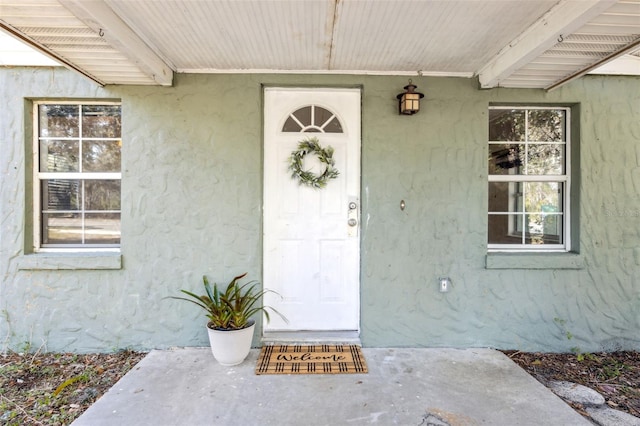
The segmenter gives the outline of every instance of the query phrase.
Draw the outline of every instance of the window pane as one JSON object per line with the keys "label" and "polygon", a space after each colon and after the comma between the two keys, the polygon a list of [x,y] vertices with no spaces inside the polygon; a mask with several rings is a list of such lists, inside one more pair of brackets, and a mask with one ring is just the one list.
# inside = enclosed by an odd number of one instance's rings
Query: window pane
{"label": "window pane", "polygon": [[42,180],[42,199],[41,201],[43,210],[68,211],[75,211],[80,210],[81,192],[80,180],[53,179],[51,180]]}
{"label": "window pane", "polygon": [[94,211],[99,210],[120,210],[120,186],[121,180],[85,180],[85,209]]}
{"label": "window pane", "polygon": [[526,226],[525,231],[528,236],[538,236],[542,235],[543,231],[542,218],[541,214],[537,213],[532,214],[526,214]]}
{"label": "window pane", "polygon": [[522,174],[523,170],[525,151],[524,145],[518,144],[489,144],[489,158],[488,173],[494,175],[518,174]]}
{"label": "window pane", "polygon": [[43,213],[42,218],[43,228],[42,232],[43,236],[43,244],[82,244],[82,223],[81,214],[59,214]]}
{"label": "window pane", "polygon": [[563,216],[556,214],[542,214],[542,221],[544,244],[564,244],[563,235],[564,235],[563,226]]}
{"label": "window pane", "polygon": [[311,125],[312,121],[311,120],[311,107],[309,106],[307,107],[301,108],[294,112],[293,115],[305,126]]}
{"label": "window pane", "polygon": [[79,137],[79,106],[75,105],[39,105],[39,135],[42,137]]}
{"label": "window pane", "polygon": [[42,140],[40,140],[40,163],[39,167],[41,172],[79,172],[79,145],[78,141]]}
{"label": "window pane", "polygon": [[525,200],[526,198],[525,207],[527,212],[530,213],[555,212],[562,212],[562,207],[561,203],[562,197],[562,183],[558,182],[526,182],[524,185]]}
{"label": "window pane", "polygon": [[529,110],[529,130],[528,141],[556,141],[558,142],[565,141],[565,110]]}
{"label": "window pane", "polygon": [[314,106],[314,124],[321,127],[323,125],[330,119],[333,114],[329,111],[324,108],[318,106]]}
{"label": "window pane", "polygon": [[527,215],[526,243],[535,245],[546,244],[562,244],[562,216],[555,214],[542,214],[533,214]]}
{"label": "window pane", "polygon": [[286,121],[283,127],[282,131],[285,132],[300,132],[302,128],[292,117],[289,117]]}
{"label": "window pane", "polygon": [[526,174],[533,175],[559,175],[564,174],[564,144],[528,144],[528,152]]}
{"label": "window pane", "polygon": [[342,133],[343,131],[339,120],[335,117],[331,119],[331,121],[322,129],[327,133]]}
{"label": "window pane", "polygon": [[525,110],[494,109],[489,109],[489,141],[521,141],[525,140]]}
{"label": "window pane", "polygon": [[314,110],[315,119],[314,124],[322,128],[325,132],[330,133],[342,133],[342,129],[340,123],[334,115],[334,114],[324,108],[315,105]]}
{"label": "window pane", "polygon": [[522,202],[521,183],[513,182],[489,182],[488,198],[489,212],[522,212],[523,210]]}
{"label": "window pane", "polygon": [[120,213],[98,214],[87,213],[85,216],[85,244],[120,244]]}
{"label": "window pane", "polygon": [[488,244],[522,244],[523,240],[523,235],[521,223],[522,219],[522,215],[496,214],[491,214],[488,218]]}
{"label": "window pane", "polygon": [[82,133],[83,137],[102,138],[119,138],[121,135],[121,105],[87,105],[82,107],[83,116],[82,127]]}
{"label": "window pane", "polygon": [[83,141],[83,172],[121,172],[121,140],[116,141]]}

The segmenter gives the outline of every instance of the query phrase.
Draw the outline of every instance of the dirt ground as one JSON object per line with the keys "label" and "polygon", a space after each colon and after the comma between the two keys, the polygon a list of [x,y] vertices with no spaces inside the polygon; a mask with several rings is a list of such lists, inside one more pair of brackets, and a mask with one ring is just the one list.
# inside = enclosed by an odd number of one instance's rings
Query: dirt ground
{"label": "dirt ground", "polygon": [[26,354],[8,353],[0,354],[0,425],[68,425],[84,411],[142,359],[147,354],[127,351],[108,354],[90,354],[84,355],[65,353],[48,353]]}
{"label": "dirt ground", "polygon": [[[127,351],[108,354],[98,354],[40,353],[34,354],[0,353],[0,425],[68,425],[140,361],[147,354]],[[551,380],[565,380],[585,385],[601,393],[611,407],[640,417],[640,352],[623,352],[600,354],[557,354],[504,351],[511,359],[544,384]],[[575,409],[588,417],[582,407],[573,405]]]}
{"label": "dirt ground", "polygon": [[[546,385],[550,380],[561,381],[568,381],[586,386],[600,393],[605,399],[607,404],[612,408],[640,417],[640,352],[627,352],[574,354],[528,353],[509,351],[505,351],[506,355],[542,383]],[[571,404],[576,410],[585,416],[589,417],[580,405]]]}

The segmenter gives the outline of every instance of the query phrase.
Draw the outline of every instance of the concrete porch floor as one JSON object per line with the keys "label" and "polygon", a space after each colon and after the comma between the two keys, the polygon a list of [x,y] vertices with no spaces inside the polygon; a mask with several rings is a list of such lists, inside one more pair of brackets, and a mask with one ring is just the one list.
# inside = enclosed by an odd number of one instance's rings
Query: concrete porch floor
{"label": "concrete porch floor", "polygon": [[217,425],[230,426],[279,425],[416,425],[592,425],[588,421],[500,352],[489,349],[463,349],[363,348],[369,374],[321,375],[255,375],[254,371],[259,349],[253,349],[247,359],[239,366],[223,367],[214,360],[209,348],[181,348],[163,351],[152,351],[108,392],[74,422],[72,426],[126,425],[183,426]]}

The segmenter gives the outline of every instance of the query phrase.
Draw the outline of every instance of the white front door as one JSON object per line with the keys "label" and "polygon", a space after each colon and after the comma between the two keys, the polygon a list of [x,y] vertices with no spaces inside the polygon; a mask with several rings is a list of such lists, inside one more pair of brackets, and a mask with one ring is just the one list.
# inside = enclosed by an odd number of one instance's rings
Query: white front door
{"label": "white front door", "polygon": [[[279,294],[267,293],[264,303],[275,308],[286,316],[289,322],[284,322],[276,315],[271,315],[271,321],[265,324],[265,331],[292,331],[305,330],[316,331],[359,330],[359,276],[360,146],[360,89],[320,89],[264,88],[264,237],[263,282],[265,289],[274,290]],[[299,142],[313,137],[317,138],[322,149],[333,147],[337,178],[328,180],[324,188],[316,188],[302,184],[288,170],[290,156],[297,148]],[[303,160],[303,168],[319,176],[326,168],[314,154],[307,154]]]}

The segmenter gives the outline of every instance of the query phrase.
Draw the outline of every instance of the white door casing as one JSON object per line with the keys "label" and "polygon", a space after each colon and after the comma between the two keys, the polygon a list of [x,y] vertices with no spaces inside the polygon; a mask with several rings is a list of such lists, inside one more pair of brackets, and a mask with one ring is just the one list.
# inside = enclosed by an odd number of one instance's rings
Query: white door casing
{"label": "white door casing", "polygon": [[[264,88],[264,191],[263,282],[265,289],[277,291],[265,295],[264,304],[275,308],[286,316],[289,322],[285,322],[276,315],[271,315],[271,321],[263,323],[265,331],[320,331],[359,330],[360,268],[359,238],[360,184],[360,89],[325,88],[321,89],[295,88]],[[291,177],[288,160],[300,141],[311,137],[317,137],[322,148],[333,147],[335,167],[339,172],[338,177],[328,181],[326,187],[318,189],[303,185]],[[304,169],[319,174],[325,169],[313,154],[307,154],[304,160]]]}

